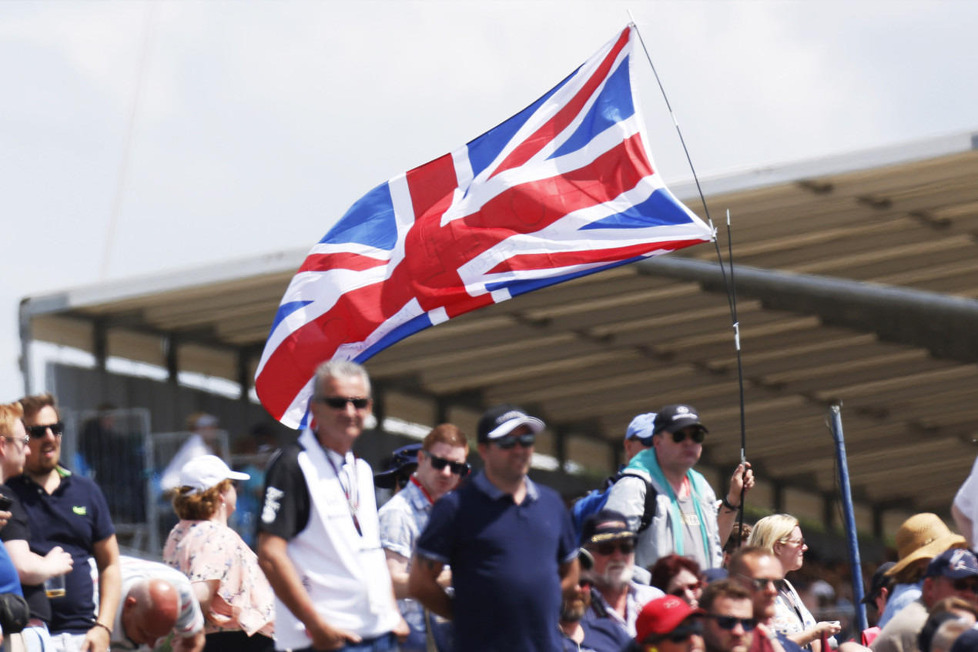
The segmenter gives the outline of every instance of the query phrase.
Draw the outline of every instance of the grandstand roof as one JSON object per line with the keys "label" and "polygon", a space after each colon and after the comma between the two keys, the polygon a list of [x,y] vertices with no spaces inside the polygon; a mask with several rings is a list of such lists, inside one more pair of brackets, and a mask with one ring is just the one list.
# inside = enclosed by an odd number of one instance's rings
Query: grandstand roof
{"label": "grandstand roof", "polygon": [[[829,406],[841,401],[853,495],[864,510],[947,511],[954,493],[973,463],[978,424],[978,134],[967,133],[900,146],[751,171],[703,181],[715,223],[728,208],[733,216],[738,313],[743,351],[748,457],[778,493],[796,486],[824,496],[833,493],[837,484],[833,441],[825,425]],[[557,455],[584,462],[596,452],[610,465],[630,417],[671,402],[696,405],[711,431],[704,462],[725,470],[737,463],[740,445],[737,369],[729,310],[712,246],[704,245],[536,292],[463,316],[404,340],[367,363],[379,389],[434,402],[438,418],[453,414],[453,405],[473,414],[497,401],[517,402],[547,420]],[[187,371],[250,381],[282,292],[306,252],[294,251],[177,273],[110,283],[24,299],[21,310],[25,341],[43,340]],[[692,186],[672,188],[701,214]],[[385,409],[393,416],[398,405],[389,400]]]}

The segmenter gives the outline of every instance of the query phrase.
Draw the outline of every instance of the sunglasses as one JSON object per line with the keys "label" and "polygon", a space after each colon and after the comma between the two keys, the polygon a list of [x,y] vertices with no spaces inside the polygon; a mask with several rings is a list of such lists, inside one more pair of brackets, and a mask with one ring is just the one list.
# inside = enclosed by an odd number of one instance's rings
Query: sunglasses
{"label": "sunglasses", "polygon": [[370,398],[357,398],[335,397],[316,397],[312,400],[324,404],[333,409],[345,409],[348,403],[353,405],[354,409],[363,409],[367,408],[370,402]]}
{"label": "sunglasses", "polygon": [[471,469],[469,463],[451,461],[434,455],[424,450],[425,456],[430,460],[432,467],[436,470],[440,471],[446,468],[446,466],[450,468],[451,473],[463,477],[467,476]]}
{"label": "sunglasses", "polygon": [[765,590],[769,584],[773,584],[774,588],[778,591],[784,590],[785,584],[785,579],[763,578],[752,578],[742,574],[741,577],[748,581],[754,589],[758,591]]}
{"label": "sunglasses", "polygon": [[978,583],[974,579],[966,578],[960,578],[962,579],[953,580],[953,586],[956,591],[968,591],[972,593],[978,594]]}
{"label": "sunglasses", "polygon": [[49,428],[54,436],[58,436],[62,434],[64,430],[64,424],[60,421],[53,424],[29,426],[25,424],[25,428],[30,438],[43,438],[46,434]]}
{"label": "sunglasses", "polygon": [[683,597],[686,592],[695,592],[701,588],[701,583],[697,582],[696,583],[692,583],[675,587],[669,594],[679,597]]}
{"label": "sunglasses", "polygon": [[611,541],[598,543],[594,546],[594,550],[600,554],[606,556],[610,556],[617,550],[626,555],[633,553],[635,550],[635,544],[634,540],[624,540],[620,541]]}
{"label": "sunglasses", "polygon": [[526,448],[532,447],[534,445],[536,435],[532,433],[515,436],[508,436],[496,439],[491,441],[500,449],[507,450],[514,448],[518,443],[521,447]]}
{"label": "sunglasses", "polygon": [[721,629],[730,631],[734,629],[739,622],[745,632],[750,632],[756,627],[757,623],[756,619],[752,618],[740,618],[729,616],[713,615],[711,614],[706,616],[716,622]]}
{"label": "sunglasses", "polygon": [[691,434],[684,430],[681,430],[671,433],[672,439],[675,443],[681,443],[688,437],[694,442],[698,444],[704,443],[705,435],[705,431],[696,427]]}

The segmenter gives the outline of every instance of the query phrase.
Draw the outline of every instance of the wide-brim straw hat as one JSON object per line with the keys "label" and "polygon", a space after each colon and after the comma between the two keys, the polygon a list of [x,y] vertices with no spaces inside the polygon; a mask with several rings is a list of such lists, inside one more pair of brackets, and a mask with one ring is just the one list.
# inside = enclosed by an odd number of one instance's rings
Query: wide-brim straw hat
{"label": "wide-brim straw hat", "polygon": [[931,559],[948,549],[966,547],[965,537],[953,533],[937,515],[932,513],[922,513],[909,517],[898,529],[895,539],[899,560],[885,574],[892,577],[916,561],[923,559]]}

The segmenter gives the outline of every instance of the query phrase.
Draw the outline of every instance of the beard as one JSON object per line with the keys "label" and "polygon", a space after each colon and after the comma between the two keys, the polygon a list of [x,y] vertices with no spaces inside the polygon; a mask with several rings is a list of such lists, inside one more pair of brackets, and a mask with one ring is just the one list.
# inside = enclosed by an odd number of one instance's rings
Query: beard
{"label": "beard", "polygon": [[561,606],[560,621],[565,623],[574,622],[578,622],[582,619],[587,608],[583,600],[575,598],[571,600],[564,600]]}
{"label": "beard", "polygon": [[602,585],[607,587],[620,588],[628,584],[632,579],[634,568],[634,563],[624,563],[610,562],[601,575],[599,580]]}

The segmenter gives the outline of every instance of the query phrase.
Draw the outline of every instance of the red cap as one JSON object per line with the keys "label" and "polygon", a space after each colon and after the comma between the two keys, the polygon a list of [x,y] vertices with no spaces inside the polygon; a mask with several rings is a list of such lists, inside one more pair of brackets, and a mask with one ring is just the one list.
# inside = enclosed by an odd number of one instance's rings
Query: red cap
{"label": "red cap", "polygon": [[673,631],[687,618],[692,615],[700,615],[706,613],[701,609],[692,607],[676,596],[668,595],[651,601],[644,606],[636,620],[637,641],[641,643],[651,636],[659,636],[667,634]]}

